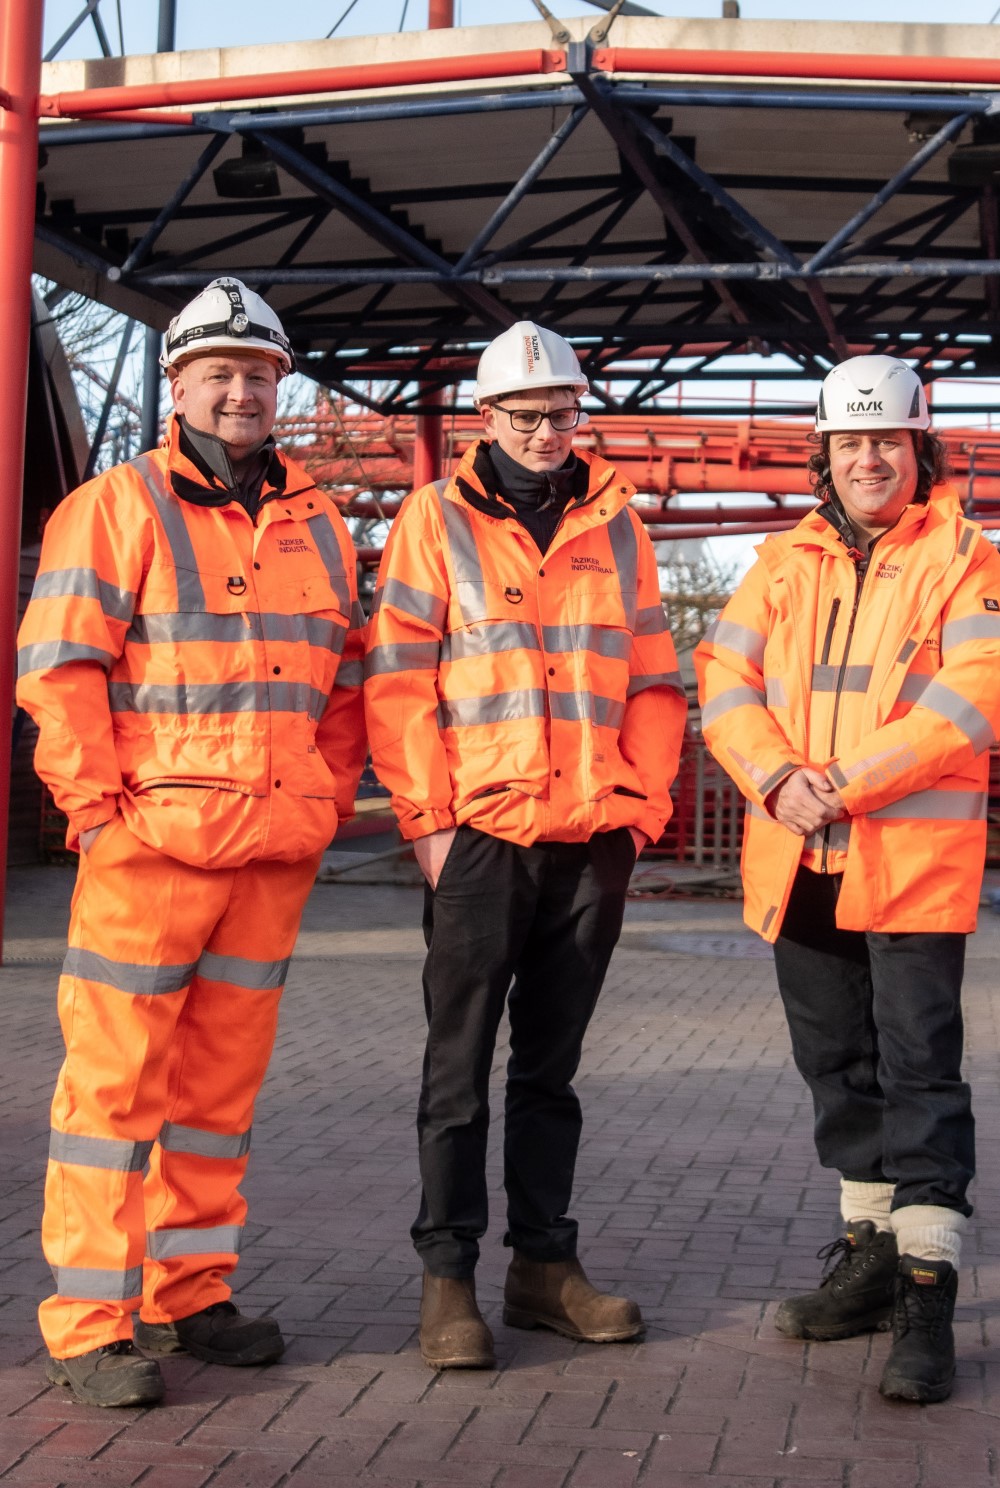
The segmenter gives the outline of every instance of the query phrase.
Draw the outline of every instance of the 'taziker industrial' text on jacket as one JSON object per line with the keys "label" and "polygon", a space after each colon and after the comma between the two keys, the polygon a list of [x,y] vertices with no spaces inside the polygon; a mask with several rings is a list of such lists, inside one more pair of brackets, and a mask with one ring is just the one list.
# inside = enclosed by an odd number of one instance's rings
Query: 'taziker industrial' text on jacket
{"label": "'taziker industrial' text on jacket", "polygon": [[340,818],[350,816],[365,749],[361,697],[362,620],[356,597],[355,554],[345,526],[334,506],[301,468],[274,451],[264,483],[256,526],[238,501],[228,499],[179,448],[179,421],[171,419],[168,445],[98,476],[72,493],[55,511],[45,530],[39,571],[19,637],[18,699],[40,726],[35,766],[70,819],[69,844],[120,809],[126,826],[141,840],[170,856],[198,866],[233,867],[258,859],[296,860],[328,845]]}
{"label": "'taziker industrial' text on jacket", "polygon": [[[743,862],[746,922],[770,941],[776,939],[799,862],[821,871],[843,871],[836,921],[844,929],[890,932],[971,932],[975,926],[985,852],[989,750],[1000,730],[1000,556],[976,525],[963,517],[953,487],[935,486],[927,502],[908,505],[897,525],[876,539],[863,575],[820,507],[790,531],[767,539],[758,550],[758,559],[696,651],[705,742],[748,799]],[[828,773],[850,815],[806,841],[771,818],[764,801],[784,777],[803,764]]]}
{"label": "'taziker industrial' text on jacket", "polygon": [[586,841],[594,832],[634,825],[656,840],[670,814],[669,786],[676,772],[686,712],[685,696],[661,603],[655,556],[640,522],[627,503],[635,491],[600,457],[577,455],[589,467],[587,488],[569,506],[544,556],[506,503],[486,491],[477,471],[474,445],[443,489],[428,485],[408,496],[391,531],[381,565],[366,662],[366,708],[375,769],[391,793],[404,837],[412,839],[461,823],[524,846],[537,840]]}

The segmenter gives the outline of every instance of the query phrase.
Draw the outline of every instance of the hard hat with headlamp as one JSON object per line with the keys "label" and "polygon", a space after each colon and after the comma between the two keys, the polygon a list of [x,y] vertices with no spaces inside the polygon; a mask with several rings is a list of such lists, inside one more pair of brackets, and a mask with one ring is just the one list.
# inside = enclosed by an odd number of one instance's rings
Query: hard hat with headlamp
{"label": "hard hat with headlamp", "polygon": [[477,407],[508,394],[563,387],[571,388],[581,395],[589,389],[589,381],[581,371],[576,352],[564,338],[529,321],[519,321],[491,342],[483,352],[479,362],[473,400]]}
{"label": "hard hat with headlamp", "polygon": [[212,281],[173,318],[166,333],[159,364],[169,372],[191,357],[214,352],[220,353],[247,352],[269,357],[277,362],[282,376],[294,370],[294,358],[290,343],[276,314],[259,295],[236,278],[224,277]]}
{"label": "hard hat with headlamp", "polygon": [[818,403],[815,428],[818,433],[861,431],[883,428],[926,430],[931,422],[923,387],[916,373],[902,361],[886,355],[877,354],[853,357],[833,368],[823,382]]}

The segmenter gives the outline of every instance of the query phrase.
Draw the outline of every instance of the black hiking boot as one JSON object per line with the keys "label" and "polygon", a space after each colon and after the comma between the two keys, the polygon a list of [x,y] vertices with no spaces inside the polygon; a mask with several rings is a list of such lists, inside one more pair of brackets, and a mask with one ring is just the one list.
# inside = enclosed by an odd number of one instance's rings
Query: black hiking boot
{"label": "black hiking boot", "polygon": [[46,1375],[50,1383],[68,1387],[76,1400],[83,1404],[101,1407],[125,1407],[150,1405],[160,1402],[164,1393],[164,1382],[157,1362],[136,1353],[130,1340],[121,1340],[97,1348],[81,1355],[64,1359],[50,1358],[46,1367]]}
{"label": "black hiking boot", "polygon": [[957,1272],[950,1262],[939,1260],[924,1260],[905,1254],[900,1259],[892,1318],[893,1343],[879,1387],[886,1398],[922,1403],[941,1402],[950,1396],[955,1373],[955,1351],[952,1324],[957,1291]]}
{"label": "black hiking boot", "polygon": [[224,1301],[213,1304],[185,1318],[157,1324],[136,1320],[134,1327],[135,1343],[144,1350],[157,1355],[185,1353],[204,1361],[227,1366],[244,1367],[274,1362],[283,1354],[285,1346],[277,1321],[270,1317],[248,1317],[240,1314],[234,1302]]}
{"label": "black hiking boot", "polygon": [[827,1261],[828,1268],[816,1290],[787,1299],[781,1303],[775,1316],[775,1327],[786,1337],[819,1341],[837,1340],[870,1331],[887,1331],[891,1325],[895,1281],[898,1267],[898,1254],[895,1236],[891,1231],[878,1231],[871,1221],[859,1221],[848,1226],[845,1235],[819,1251],[818,1257]]}

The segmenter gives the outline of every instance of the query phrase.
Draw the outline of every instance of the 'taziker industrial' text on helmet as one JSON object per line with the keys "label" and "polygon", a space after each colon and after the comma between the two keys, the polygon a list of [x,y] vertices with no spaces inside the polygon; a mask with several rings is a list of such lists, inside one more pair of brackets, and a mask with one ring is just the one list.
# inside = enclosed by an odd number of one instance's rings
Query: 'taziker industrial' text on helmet
{"label": "'taziker industrial' text on helmet", "polygon": [[924,430],[930,426],[930,416],[923,387],[915,372],[899,359],[885,355],[864,355],[851,358],[832,369],[823,382],[818,404],[815,428],[818,433],[885,428],[904,428]]}
{"label": "'taziker industrial' text on helmet", "polygon": [[479,362],[473,400],[477,408],[492,399],[515,392],[571,386],[582,394],[589,389],[589,381],[581,370],[576,353],[564,338],[529,321],[519,321],[491,342],[483,352]]}
{"label": "'taziker industrial' text on helmet", "polygon": [[290,343],[276,314],[259,295],[236,278],[224,277],[212,281],[172,319],[166,334],[159,364],[168,371],[190,357],[216,351],[221,353],[237,351],[252,352],[270,357],[278,362],[283,376],[294,370],[294,358]]}

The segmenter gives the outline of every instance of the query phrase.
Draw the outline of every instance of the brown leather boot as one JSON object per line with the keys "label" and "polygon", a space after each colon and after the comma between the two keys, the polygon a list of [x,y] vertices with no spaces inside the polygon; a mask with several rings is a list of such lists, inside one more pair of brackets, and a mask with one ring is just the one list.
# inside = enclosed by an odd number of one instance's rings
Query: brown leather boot
{"label": "brown leather boot", "polygon": [[455,1279],[435,1277],[425,1270],[421,1303],[419,1340],[422,1359],[432,1369],[461,1368],[494,1368],[496,1363],[493,1338],[477,1307],[474,1278]]}
{"label": "brown leather boot", "polygon": [[600,1343],[632,1340],[644,1333],[644,1325],[638,1305],[628,1299],[602,1293],[591,1285],[577,1259],[552,1262],[534,1262],[515,1251],[505,1281],[503,1321],[510,1326],[527,1329],[542,1326],[576,1340]]}

